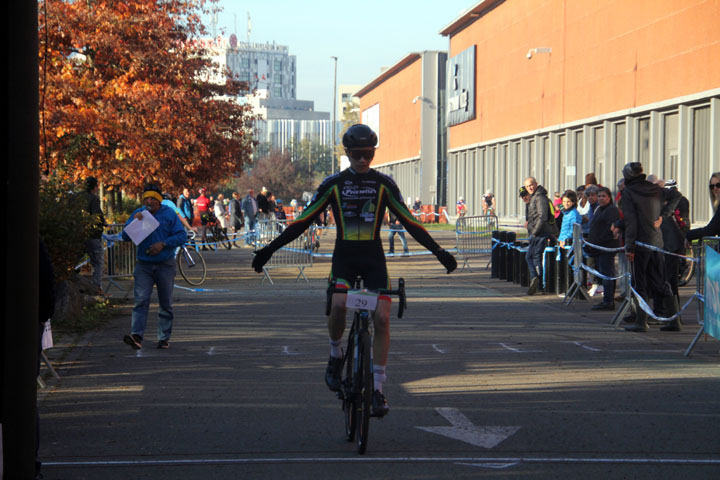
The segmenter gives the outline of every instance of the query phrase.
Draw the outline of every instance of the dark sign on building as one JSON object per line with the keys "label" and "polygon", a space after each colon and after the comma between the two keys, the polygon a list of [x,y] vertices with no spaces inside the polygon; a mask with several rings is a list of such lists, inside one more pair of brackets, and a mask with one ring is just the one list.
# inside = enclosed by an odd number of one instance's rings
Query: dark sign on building
{"label": "dark sign on building", "polygon": [[475,47],[474,45],[448,60],[447,81],[447,126],[453,126],[471,120],[475,118]]}

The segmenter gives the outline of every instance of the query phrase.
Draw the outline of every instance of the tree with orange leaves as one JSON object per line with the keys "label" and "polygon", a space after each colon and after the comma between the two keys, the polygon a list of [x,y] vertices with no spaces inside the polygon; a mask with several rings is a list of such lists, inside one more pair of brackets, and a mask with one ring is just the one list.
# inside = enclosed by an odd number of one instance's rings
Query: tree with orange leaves
{"label": "tree with orange leaves", "polygon": [[176,191],[183,186],[214,183],[240,174],[252,151],[252,116],[248,107],[232,100],[247,90],[247,85],[233,80],[212,63],[207,43],[200,41],[206,31],[200,20],[208,5],[207,0],[85,0],[79,1],[45,0],[39,4],[40,73],[41,169],[60,180],[76,182],[92,174],[103,182],[107,190],[138,192],[147,181],[159,182],[165,191]]}

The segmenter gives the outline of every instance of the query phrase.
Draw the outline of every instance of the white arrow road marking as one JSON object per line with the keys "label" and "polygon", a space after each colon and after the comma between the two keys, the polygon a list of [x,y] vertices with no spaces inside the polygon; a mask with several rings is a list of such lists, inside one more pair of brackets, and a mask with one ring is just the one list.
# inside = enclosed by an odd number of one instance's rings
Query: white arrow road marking
{"label": "white arrow road marking", "polygon": [[445,354],[447,352],[444,350],[439,348],[436,344],[432,344],[433,349],[436,351],[441,354]]}
{"label": "white arrow road marking", "polygon": [[485,448],[492,448],[509,437],[517,432],[522,427],[516,426],[476,426],[464,415],[454,408],[436,408],[436,411],[452,424],[452,426],[436,427],[415,427],[422,430],[441,435],[477,446]]}

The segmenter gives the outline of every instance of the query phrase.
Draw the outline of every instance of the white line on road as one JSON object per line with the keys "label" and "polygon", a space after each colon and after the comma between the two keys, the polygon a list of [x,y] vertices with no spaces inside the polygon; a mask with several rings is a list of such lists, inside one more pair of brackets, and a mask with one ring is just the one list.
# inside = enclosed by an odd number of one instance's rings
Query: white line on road
{"label": "white line on road", "polygon": [[248,458],[192,459],[154,460],[150,459],[142,460],[70,461],[43,461],[43,467],[69,467],[128,466],[198,465],[235,464],[277,464],[322,463],[336,464],[347,463],[457,463],[504,464],[508,463],[567,464],[630,464],[663,465],[669,464],[690,466],[701,465],[720,465],[720,458],[648,458],[638,457],[634,458],[622,457],[470,457],[343,457],[282,457]]}
{"label": "white line on road", "polygon": [[517,353],[542,353],[545,351],[541,350],[527,350],[515,348],[501,342],[499,345],[508,350]]}
{"label": "white line on road", "polygon": [[587,350],[595,352],[597,352],[601,351],[600,349],[596,349],[582,344],[581,342],[576,341],[572,343],[576,344],[575,345]]}
{"label": "white line on road", "polygon": [[433,349],[439,353],[441,354],[445,354],[446,352],[445,350],[438,348],[436,344],[432,344]]}

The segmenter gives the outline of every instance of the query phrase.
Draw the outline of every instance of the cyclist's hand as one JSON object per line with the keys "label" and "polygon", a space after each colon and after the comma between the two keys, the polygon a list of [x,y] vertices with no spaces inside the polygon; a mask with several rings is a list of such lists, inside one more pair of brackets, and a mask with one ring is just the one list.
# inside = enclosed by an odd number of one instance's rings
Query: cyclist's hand
{"label": "cyclist's hand", "polygon": [[258,273],[263,273],[263,267],[269,260],[273,252],[266,247],[255,252],[255,256],[252,262],[252,268]]}
{"label": "cyclist's hand", "polygon": [[440,262],[447,270],[448,275],[457,268],[457,262],[454,256],[445,250],[441,249],[434,253]]}

